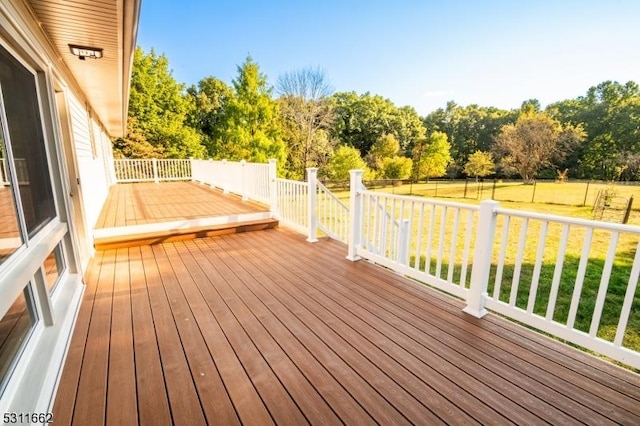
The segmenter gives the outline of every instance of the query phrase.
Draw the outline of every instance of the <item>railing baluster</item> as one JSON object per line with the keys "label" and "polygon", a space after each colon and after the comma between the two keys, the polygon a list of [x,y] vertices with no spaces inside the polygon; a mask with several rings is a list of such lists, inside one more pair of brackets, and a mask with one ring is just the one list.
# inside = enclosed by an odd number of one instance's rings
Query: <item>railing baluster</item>
{"label": "railing baluster", "polygon": [[441,272],[443,256],[444,247],[445,243],[446,225],[446,221],[448,210],[447,206],[444,206],[441,210],[440,224],[439,239],[437,260],[436,267],[435,275],[437,278],[441,278]]}
{"label": "railing baluster", "polygon": [[566,249],[570,227],[570,225],[564,224],[556,258],[554,271],[548,304],[545,317],[547,321],[553,320],[559,287],[563,269]]}
{"label": "railing baluster", "polygon": [[469,209],[467,222],[465,230],[465,238],[464,249],[461,268],[460,277],[460,281],[459,286],[462,288],[466,288],[466,282],[468,266],[470,249],[472,232],[473,232],[473,222],[474,216],[472,210]]}
{"label": "railing baluster", "polygon": [[420,202],[420,206],[418,219],[417,234],[416,248],[415,252],[414,267],[415,270],[419,270],[420,264],[420,257],[422,250],[421,248],[422,244],[422,235],[424,231],[424,210],[425,204]]}
{"label": "railing baluster", "polygon": [[627,289],[622,308],[614,341],[614,345],[618,347],[622,346],[622,345],[626,331],[629,318],[635,297],[640,271],[640,242],[637,243],[633,266],[630,273]]}
{"label": "railing baluster", "polygon": [[589,227],[587,230],[584,241],[575,284],[571,302],[566,326],[570,329],[574,329],[576,315],[582,292],[583,285],[587,267],[593,233],[593,228]]}
{"label": "railing baluster", "polygon": [[524,218],[521,225],[521,231],[519,237],[519,241],[518,248],[511,289],[509,301],[509,306],[513,308],[516,304],[517,296],[519,288],[520,278],[524,254],[524,250],[526,243],[526,238],[528,227],[529,218]]}
{"label": "railing baluster", "polygon": [[460,209],[456,207],[454,214],[454,219],[453,232],[451,236],[451,245],[449,255],[448,264],[447,281],[449,284],[453,284],[453,278],[455,262],[457,244],[457,240],[459,229],[459,221]]}
{"label": "railing baluster", "polygon": [[425,272],[429,275],[431,275],[430,270],[432,245],[433,239],[432,239],[434,231],[435,225],[435,220],[434,222],[436,205],[435,204],[431,204],[429,225],[427,237],[427,248],[425,260]]}
{"label": "railing baluster", "polygon": [[540,231],[538,245],[534,267],[527,308],[527,313],[529,314],[533,313],[539,284],[539,281],[544,253],[548,225],[548,221],[544,221]]}
{"label": "railing baluster", "polygon": [[608,287],[609,282],[612,270],[613,262],[615,258],[619,236],[619,232],[612,232],[608,250],[602,274],[591,323],[589,333],[590,337],[596,337],[599,327]]}

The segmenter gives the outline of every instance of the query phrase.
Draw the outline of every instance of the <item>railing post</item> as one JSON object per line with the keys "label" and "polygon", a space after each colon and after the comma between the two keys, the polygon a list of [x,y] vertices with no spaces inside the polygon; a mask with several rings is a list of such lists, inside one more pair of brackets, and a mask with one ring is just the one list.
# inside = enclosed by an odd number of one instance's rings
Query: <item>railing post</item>
{"label": "railing post", "polygon": [[498,201],[488,200],[480,202],[480,209],[476,235],[469,293],[466,306],[463,311],[478,318],[483,317],[487,312],[485,308],[485,303],[487,296],[487,289],[490,272],[493,247],[497,220],[496,215],[496,211],[499,205]]}
{"label": "railing post", "polygon": [[408,244],[409,238],[409,228],[410,220],[406,219],[399,219],[398,228],[398,232],[396,244],[396,262],[402,265],[407,265]]}
{"label": "railing post", "polygon": [[349,221],[350,226],[348,244],[348,252],[347,259],[351,261],[356,261],[361,258],[357,255],[357,250],[361,244],[361,239],[362,231],[361,227],[362,207],[362,200],[358,193],[362,185],[363,170],[350,170],[350,207],[349,212],[350,216]]}
{"label": "railing post", "polygon": [[308,191],[308,235],[307,242],[317,242],[317,171],[318,169],[314,167],[306,168],[307,173]]}
{"label": "railing post", "polygon": [[[227,160],[223,158],[222,163],[222,174],[221,172],[222,180],[222,189],[224,194],[225,194],[229,193],[228,184],[228,178],[229,174],[227,172]],[[218,183],[214,183],[214,185],[216,184]]]}
{"label": "railing post", "polygon": [[269,159],[269,165],[268,176],[270,207],[270,211],[274,217],[278,217],[279,212],[278,211],[279,208],[278,203],[278,196],[277,173],[277,159]]}
{"label": "railing post", "polygon": [[191,181],[195,180],[194,177],[194,171],[195,159],[192,157],[191,156],[189,160],[190,174],[189,178],[190,176]]}
{"label": "railing post", "polygon": [[246,160],[242,160],[240,161],[241,167],[241,184],[242,200],[248,200],[247,192],[247,182],[248,180],[246,176]]}
{"label": "railing post", "polygon": [[154,183],[159,183],[158,173],[157,164],[157,160],[158,159],[154,158],[152,160],[153,172]]}

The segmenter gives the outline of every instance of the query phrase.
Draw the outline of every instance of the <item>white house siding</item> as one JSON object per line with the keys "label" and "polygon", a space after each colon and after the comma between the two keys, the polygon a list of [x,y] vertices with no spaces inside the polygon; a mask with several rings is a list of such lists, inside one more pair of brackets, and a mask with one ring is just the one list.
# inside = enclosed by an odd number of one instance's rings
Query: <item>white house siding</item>
{"label": "white house siding", "polygon": [[[110,154],[110,141],[101,128],[89,116],[87,109],[72,93],[68,97],[73,140],[77,161],[86,219],[88,227],[94,227],[108,194],[110,177],[105,156]],[[90,123],[93,127],[93,142],[91,132]]]}

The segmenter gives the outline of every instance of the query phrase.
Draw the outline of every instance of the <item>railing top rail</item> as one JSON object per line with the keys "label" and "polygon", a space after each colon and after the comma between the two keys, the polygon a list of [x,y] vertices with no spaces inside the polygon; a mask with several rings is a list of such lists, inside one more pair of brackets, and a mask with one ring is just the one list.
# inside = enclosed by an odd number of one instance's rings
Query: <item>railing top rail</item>
{"label": "railing top rail", "polygon": [[392,194],[364,189],[362,189],[357,192],[390,199],[418,202],[440,206],[479,211],[479,206],[471,204],[447,201],[444,201],[426,197],[402,195]]}
{"label": "railing top rail", "polygon": [[348,210],[348,206],[334,194],[325,186],[321,183],[317,181],[317,186],[326,194],[332,199],[338,203],[343,209]]}
{"label": "railing top rail", "polygon": [[631,233],[636,234],[640,234],[640,226],[635,225],[621,224],[577,218],[539,213],[527,211],[509,209],[497,208],[495,213],[516,217],[557,222],[565,224],[581,226],[589,228],[597,228],[611,231]]}

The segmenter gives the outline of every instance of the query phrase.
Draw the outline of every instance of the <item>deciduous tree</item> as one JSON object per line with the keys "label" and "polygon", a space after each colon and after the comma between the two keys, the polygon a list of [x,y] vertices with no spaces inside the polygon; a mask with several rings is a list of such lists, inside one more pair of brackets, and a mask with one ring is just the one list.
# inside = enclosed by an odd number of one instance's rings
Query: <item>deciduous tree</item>
{"label": "deciduous tree", "polygon": [[547,113],[524,112],[514,124],[505,125],[496,139],[496,150],[502,156],[507,155],[512,158],[513,165],[526,183],[533,180],[541,169],[547,167],[553,167],[562,160],[585,135],[581,127],[569,125],[561,126],[559,122],[552,119]]}
{"label": "deciduous tree", "polygon": [[451,160],[450,150],[450,146],[447,140],[447,134],[440,132],[432,132],[427,139],[418,141],[413,151],[413,178],[418,180],[424,178],[428,179],[434,177],[439,177],[445,175],[447,167]]}
{"label": "deciduous tree", "polygon": [[281,75],[277,83],[277,90],[280,95],[279,104],[284,130],[284,139],[289,149],[287,163],[291,176],[297,178],[303,178],[307,167],[320,167],[324,166],[333,149],[334,143],[329,134],[329,130],[333,122],[334,114],[330,97],[332,90],[324,72],[318,68],[304,68]]}
{"label": "deciduous tree", "polygon": [[470,155],[469,159],[465,165],[464,172],[469,176],[474,176],[477,182],[479,177],[489,176],[495,172],[495,165],[492,154],[487,152],[477,151]]}
{"label": "deciduous tree", "polygon": [[356,169],[362,169],[365,173],[365,179],[371,178],[371,172],[366,165],[359,152],[356,148],[345,146],[341,146],[336,149],[328,164],[327,174],[331,180],[345,180],[349,179],[349,170]]}
{"label": "deciduous tree", "polygon": [[183,85],[176,82],[169,69],[168,59],[163,55],[158,55],[152,50],[147,54],[139,47],[135,50],[132,72],[129,105],[129,117],[135,118],[130,124],[127,144],[133,151],[149,151],[144,147],[134,147],[141,140],[140,136],[159,153],[163,153],[164,157],[177,158],[202,157],[204,152],[200,137],[196,131],[186,123],[186,116],[193,105],[185,99]]}

